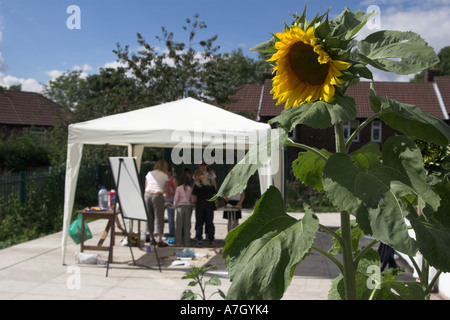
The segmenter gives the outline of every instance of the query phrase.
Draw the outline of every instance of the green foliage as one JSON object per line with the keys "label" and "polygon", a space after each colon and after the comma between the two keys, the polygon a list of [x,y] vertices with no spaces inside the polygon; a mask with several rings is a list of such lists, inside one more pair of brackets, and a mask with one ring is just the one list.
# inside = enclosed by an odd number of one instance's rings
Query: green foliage
{"label": "green foliage", "polygon": [[[335,128],[336,154],[291,141],[280,133],[278,143],[302,149],[292,166],[295,177],[304,184],[317,190],[324,190],[328,198],[341,212],[341,228],[336,232],[320,226],[335,238],[335,245],[327,252],[313,246],[314,235],[319,227],[318,219],[308,209],[304,219],[299,221],[287,215],[279,192],[273,186],[263,194],[251,217],[227,236],[224,254],[232,282],[228,297],[234,299],[280,299],[291,281],[295,266],[313,249],[327,256],[343,273],[334,280],[329,299],[428,299],[431,286],[428,281],[428,264],[448,273],[450,266],[450,244],[449,213],[450,184],[448,180],[448,148],[450,140],[450,128],[445,122],[411,105],[377,96],[372,86],[368,94],[373,114],[356,129],[357,133],[374,120],[379,119],[405,135],[388,138],[380,152],[378,145],[371,143],[350,154],[348,150],[356,134],[344,141],[343,124],[356,118],[355,100],[344,96],[347,89],[358,82],[361,77],[373,80],[368,66],[400,74],[415,73],[436,64],[439,60],[431,47],[417,34],[412,32],[384,31],[375,32],[359,42],[355,41],[355,36],[372,15],[360,11],[352,12],[347,8],[337,18],[329,19],[328,14],[318,15],[311,21],[306,20],[306,8],[301,17],[295,15],[292,24],[306,30],[312,26],[318,41],[331,57],[352,64],[340,78],[346,83],[336,89],[335,99],[330,103],[317,101],[286,110],[269,122],[277,123],[281,131],[291,132],[297,125],[305,125],[318,129]],[[380,263],[378,255],[372,248],[379,240],[413,257],[419,250],[425,259],[420,284],[397,281],[400,270],[379,271]],[[233,170],[219,190],[218,196],[232,195],[245,186],[249,174],[262,166],[242,161]],[[251,49],[268,58],[276,52],[275,37]],[[257,155],[259,149],[266,150],[274,140],[262,141],[249,152],[249,157]],[[436,145],[444,152],[437,152],[423,164],[427,149],[424,144]],[[376,239],[366,247],[361,248],[359,242],[364,234]],[[435,160],[439,165],[435,176],[430,165]],[[417,237],[411,238],[408,231],[412,227]],[[421,150],[416,146],[415,140],[421,140]],[[350,223],[350,215],[357,219]],[[334,258],[338,253],[343,259]]]}
{"label": "green foliage", "polygon": [[[440,76],[450,76],[450,46],[446,46],[440,50],[438,54],[439,62],[436,66],[440,73]],[[421,71],[423,72],[418,73],[409,81],[413,82],[424,82],[425,78],[425,70]]]}
{"label": "green foliage", "polygon": [[[260,60],[254,60],[244,56],[241,49],[230,53],[218,54],[216,45],[217,35],[205,39],[200,37],[207,27],[205,22],[199,20],[199,16],[195,15],[192,19],[186,19],[184,27],[186,41],[176,41],[174,33],[162,27],[160,36],[156,37],[155,43],[146,40],[141,34],[137,33],[138,51],[129,50],[129,45],[122,46],[118,43],[114,52],[117,56],[118,68],[101,68],[98,73],[86,76],[80,71],[66,72],[56,79],[49,82],[44,91],[45,95],[65,108],[70,114],[53,133],[50,140],[52,166],[61,166],[65,164],[67,137],[67,128],[70,123],[86,121],[101,117],[130,111],[187,97],[192,97],[209,102],[214,102],[224,107],[230,101],[230,97],[240,85],[260,82],[267,62]],[[123,148],[95,146],[95,148],[85,147],[83,161],[89,164],[101,164],[106,163],[105,153],[123,154]],[[146,148],[143,160],[154,160],[162,156],[159,150]]]}
{"label": "green foliage", "polygon": [[443,121],[435,116],[429,114],[415,106],[399,102],[389,98],[382,98],[376,95],[372,84],[369,95],[371,107],[374,113],[378,115],[382,121],[414,140],[422,140],[442,146],[447,146],[450,139],[450,133],[449,126]]}
{"label": "green foliage", "polygon": [[252,146],[244,157],[229,173],[220,187],[218,193],[213,199],[214,200],[221,196],[229,197],[233,195],[242,193],[246,189],[248,181],[263,164],[272,156],[282,148],[287,138],[287,134],[285,130],[279,129],[272,129],[267,135],[260,138],[259,144]]}
{"label": "green foliage", "polygon": [[47,234],[60,231],[62,227],[63,215],[63,204],[61,199],[64,199],[64,192],[63,183],[64,175],[58,171],[54,171],[46,176],[44,179],[33,179],[34,183],[28,185],[26,195],[26,202],[22,202],[17,195],[12,195],[7,199],[3,199],[0,203],[0,248],[5,248],[25,241],[29,241]]}
{"label": "green foliage", "polygon": [[410,255],[415,255],[417,248],[415,242],[408,234],[408,228],[405,221],[405,211],[418,206],[424,211],[426,206],[435,211],[439,206],[439,197],[429,187],[425,182],[426,176],[420,154],[414,143],[405,137],[391,137],[383,146],[383,165],[366,172],[362,172],[355,167],[350,157],[343,154],[336,154],[331,157],[324,168],[324,187],[331,201],[341,209],[355,215],[359,225],[367,234],[371,234],[376,238],[400,251]]}
{"label": "green foliage", "polygon": [[323,101],[319,101],[304,104],[301,108],[292,108],[284,110],[280,115],[270,120],[270,123],[277,123],[289,132],[293,130],[297,125],[302,124],[318,129],[324,129],[332,126],[339,122],[347,122],[356,118],[356,104],[353,98],[345,96],[337,95],[332,103],[330,103]]}
{"label": "green foliage", "polygon": [[[323,190],[322,177],[322,170],[325,165],[326,161],[322,158],[321,158],[316,154],[310,151],[303,153],[299,153],[298,157],[292,164],[293,171],[295,177],[306,185],[310,186],[319,191]],[[325,150],[319,151],[326,156],[330,156],[329,152]]]}
{"label": "green foliage", "polygon": [[10,136],[6,139],[3,139],[4,135],[0,135],[0,172],[16,172],[30,170],[30,169],[44,167],[49,165],[49,150],[47,146],[41,138],[32,135],[24,130],[23,132],[12,132]]}
{"label": "green foliage", "polygon": [[[432,48],[428,46],[426,42],[417,34],[413,32],[407,32],[384,30],[370,34],[366,39],[359,42],[358,46],[360,53],[357,54],[363,62],[383,71],[393,72],[404,75],[415,73],[431,66],[439,62],[439,59]],[[399,61],[392,59],[394,57],[401,60]]]}
{"label": "green foliage", "polygon": [[158,50],[153,46],[138,33],[137,36],[139,45],[144,48],[136,53],[130,52],[128,46],[122,47],[118,44],[115,52],[127,71],[132,73],[136,79],[139,88],[154,100],[152,104],[177,100],[188,96],[209,102],[216,102],[223,106],[228,102],[230,97],[241,84],[258,83],[267,64],[263,61],[255,61],[244,56],[241,49],[230,53],[218,54],[219,47],[215,45],[218,35],[205,39],[197,39],[200,31],[207,28],[206,22],[199,20],[198,13],[191,19],[186,19],[186,24],[183,28],[188,34],[188,42],[178,42],[174,40],[174,34],[162,26],[162,35],[155,38],[166,46],[166,50]]}
{"label": "green foliage", "polygon": [[[227,244],[224,249],[223,257],[227,265],[232,283],[227,295],[228,299],[280,299],[290,284],[296,267],[308,253],[314,241],[319,225],[318,220],[309,209],[304,218],[300,220],[293,218],[286,214],[282,197],[278,189],[271,187],[261,198],[255,208],[252,215],[242,224],[230,232],[226,238]],[[261,263],[263,261],[272,263]]]}
{"label": "green foliage", "polygon": [[199,286],[201,293],[194,293],[192,290],[188,289],[183,292],[181,296],[181,300],[196,300],[198,296],[202,300],[209,300],[213,295],[218,294],[223,298],[225,298],[225,294],[219,289],[215,292],[211,294],[207,299],[206,294],[206,288],[208,285],[213,286],[220,286],[221,282],[219,278],[215,277],[212,277],[204,283],[203,280],[205,274],[213,268],[212,266],[208,267],[202,266],[200,267],[192,267],[189,272],[186,273],[181,279],[189,279],[193,280],[187,285],[190,287],[194,287]]}

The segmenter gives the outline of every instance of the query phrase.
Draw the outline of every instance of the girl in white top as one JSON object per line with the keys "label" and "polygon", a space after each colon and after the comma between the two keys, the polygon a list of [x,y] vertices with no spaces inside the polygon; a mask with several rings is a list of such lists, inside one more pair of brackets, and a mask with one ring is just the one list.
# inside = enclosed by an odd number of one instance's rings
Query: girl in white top
{"label": "girl in white top", "polygon": [[164,213],[165,211],[163,194],[166,192],[169,180],[167,172],[168,166],[167,162],[163,160],[159,160],[155,165],[153,171],[147,173],[145,183],[145,193],[144,198],[147,209],[148,217],[148,230],[150,234],[151,243],[155,244],[154,235],[154,231],[155,219],[156,221],[156,227],[157,239],[156,244],[159,246],[168,246],[162,240],[164,228]]}

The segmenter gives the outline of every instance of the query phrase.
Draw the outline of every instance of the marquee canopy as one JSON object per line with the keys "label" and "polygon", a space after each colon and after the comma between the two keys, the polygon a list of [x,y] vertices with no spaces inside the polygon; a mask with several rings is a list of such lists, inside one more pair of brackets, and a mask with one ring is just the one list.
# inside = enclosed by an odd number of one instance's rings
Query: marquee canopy
{"label": "marquee canopy", "polygon": [[[185,148],[203,148],[228,149],[246,149],[257,142],[258,137],[267,133],[271,129],[268,124],[257,122],[215,106],[190,98],[105,117],[80,123],[73,124],[69,127],[65,188],[64,219],[63,224],[62,253],[63,265],[65,260],[65,251],[67,239],[73,208],[75,192],[84,144],[101,144],[128,146],[128,156],[135,157],[139,168],[144,147]],[[274,182],[269,162],[264,169],[267,174],[262,175],[260,169],[260,184],[262,193]]]}

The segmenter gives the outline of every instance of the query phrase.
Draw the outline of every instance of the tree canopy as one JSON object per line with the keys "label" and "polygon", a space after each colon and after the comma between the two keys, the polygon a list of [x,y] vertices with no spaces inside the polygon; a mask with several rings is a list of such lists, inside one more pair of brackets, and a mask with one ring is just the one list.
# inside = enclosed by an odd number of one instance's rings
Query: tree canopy
{"label": "tree canopy", "polygon": [[[219,53],[219,47],[216,43],[217,35],[204,39],[199,39],[200,31],[207,28],[206,22],[200,20],[197,14],[191,19],[186,19],[183,28],[184,36],[187,36],[185,41],[176,41],[174,33],[168,31],[165,27],[161,27],[161,35],[157,36],[153,45],[137,32],[137,43],[139,48],[136,52],[131,50],[129,45],[124,46],[118,43],[113,51],[117,55],[118,68],[101,68],[98,73],[86,76],[80,71],[66,72],[45,86],[44,95],[72,111],[72,117],[62,124],[63,131],[67,132],[67,125],[73,122],[79,122],[113,114],[122,113],[187,97],[191,97],[223,107],[230,101],[230,97],[238,87],[245,84],[262,82],[262,74],[268,65],[263,59],[255,60],[244,55],[242,49],[237,49],[229,53]],[[57,159],[63,159],[64,147],[61,132],[54,137],[61,154]]]}

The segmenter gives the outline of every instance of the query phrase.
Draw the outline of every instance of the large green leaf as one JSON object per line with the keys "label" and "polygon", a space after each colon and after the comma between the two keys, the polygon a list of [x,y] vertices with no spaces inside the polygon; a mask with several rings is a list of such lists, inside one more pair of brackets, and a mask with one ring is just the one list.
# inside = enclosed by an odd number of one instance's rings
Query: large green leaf
{"label": "large green leaf", "polygon": [[354,162],[358,169],[366,172],[371,169],[381,166],[381,152],[377,143],[370,142],[357,150],[350,155],[351,158]]}
{"label": "large green leaf", "polygon": [[280,115],[270,120],[269,123],[278,123],[288,131],[292,131],[297,124],[304,124],[317,129],[324,129],[330,127],[339,122],[348,122],[355,119],[357,113],[356,108],[356,104],[353,98],[336,94],[334,101],[330,103],[323,101],[318,101],[311,103],[304,104],[300,106],[284,110]]}
{"label": "large green leaf", "polygon": [[372,16],[376,14],[375,12],[367,13],[363,12],[362,10],[358,10],[352,13],[349,8],[346,7],[344,11],[340,15],[333,19],[329,21],[330,27],[330,35],[333,37],[339,37],[343,38],[347,40],[352,39],[362,28]]}
{"label": "large green leaf", "polygon": [[450,228],[444,226],[438,222],[432,220],[429,222],[424,220],[423,218],[419,219],[411,218],[410,221],[415,233],[419,248],[425,259],[435,268],[444,272],[450,272]]}
{"label": "large green leaf", "polygon": [[[422,284],[415,282],[408,282],[396,280],[397,277],[405,271],[398,269],[388,269],[383,272],[380,269],[380,262],[378,253],[371,249],[360,262],[357,269],[356,280],[357,300],[366,300],[370,299],[377,300],[427,300],[430,294]],[[345,296],[344,282],[341,274],[333,282],[328,297],[332,300],[343,300]]]}
{"label": "large green leaf", "polygon": [[223,255],[232,282],[227,295],[228,299],[280,299],[291,282],[296,267],[309,252],[319,227],[319,222],[316,216],[309,210],[300,221],[286,214],[284,207],[284,201],[279,191],[274,187],[270,187],[267,192],[263,195],[255,207],[253,214],[242,224],[227,235]]}
{"label": "large green leaf", "polygon": [[417,34],[413,32],[409,32],[382,30],[371,34],[365,39],[358,43],[360,53],[357,53],[363,62],[371,65],[376,68],[386,71],[405,75],[419,72],[438,63],[439,59],[433,49]]}
{"label": "large green leaf", "polygon": [[450,127],[442,120],[426,112],[415,106],[399,102],[386,97],[387,98],[382,98],[376,95],[376,94],[372,84],[369,92],[370,104],[373,111],[380,114],[380,119],[393,128],[402,132],[413,140],[422,140],[444,146],[448,145],[450,141]]}
{"label": "large green leaf", "polygon": [[405,216],[403,212],[402,196],[398,194],[396,189],[410,191],[407,187],[407,182],[405,178],[401,173],[390,167],[381,167],[372,170],[367,173],[361,173],[355,183],[355,192],[357,196],[364,204],[357,213],[356,217],[359,225],[365,227],[370,226],[370,233],[377,239],[393,247],[397,250],[406,254],[413,255],[417,252],[417,247],[414,240],[409,237]]}
{"label": "large green leaf", "polygon": [[433,220],[447,228],[450,228],[450,209],[449,211],[450,205],[450,182],[444,181],[433,186],[433,190],[440,196],[441,202],[439,207],[437,211],[433,212],[432,217]]}
{"label": "large green leaf", "polygon": [[[323,169],[323,186],[330,201],[342,210],[350,213],[356,215],[362,204],[355,191],[355,182],[361,172],[357,168],[353,163],[351,159],[348,155],[342,153],[338,153],[331,156],[326,163]],[[367,234],[367,229],[360,225]]]}
{"label": "large green leaf", "polygon": [[[303,153],[299,153],[297,159],[293,161],[292,166],[294,175],[298,179],[304,184],[310,186],[319,191],[323,190],[322,179],[322,171],[325,164],[325,160],[321,158],[317,155],[310,151]],[[327,156],[332,155],[324,149],[319,152]]]}
{"label": "large green leaf", "polygon": [[[383,147],[383,165],[391,167],[395,169],[407,178],[406,182],[408,186],[402,188],[406,188],[406,192],[413,192],[417,198],[417,204],[423,212],[426,206],[428,206],[434,211],[438,210],[440,202],[439,196],[427,185],[426,180],[427,177],[421,153],[414,142],[406,137],[398,136],[389,138],[385,143]],[[392,189],[399,194],[401,194],[399,187],[395,188],[392,185]]]}
{"label": "large green leaf", "polygon": [[248,181],[252,175],[268,161],[268,159],[282,148],[288,136],[284,129],[272,129],[267,136],[259,140],[257,144],[251,147],[245,156],[239,163],[235,165],[222,184],[213,200],[220,196],[227,197],[242,193],[246,189]]}
{"label": "large green leaf", "polygon": [[383,165],[365,172],[357,168],[350,157],[345,154],[336,154],[330,157],[323,170],[323,186],[330,200],[338,207],[356,216],[360,228],[366,233],[404,253],[414,255],[417,250],[417,243],[409,236],[405,218],[408,212],[405,208],[418,205],[422,209],[426,208],[437,210],[439,206],[439,197],[434,191],[427,187],[425,180],[426,176],[420,152],[412,141],[405,137],[397,136],[387,140],[383,147]]}
{"label": "large green leaf", "polygon": [[402,212],[402,207],[400,198],[390,189],[391,183],[390,179],[399,179],[404,180],[404,177],[395,170],[388,167],[380,167],[372,170],[366,173],[357,169],[350,157],[345,154],[338,153],[329,158],[323,170],[323,185],[328,197],[333,204],[337,206],[342,210],[346,211],[356,216],[359,227],[367,234],[373,235],[377,239],[396,248],[399,251],[414,255],[417,250],[413,240],[409,236]]}

